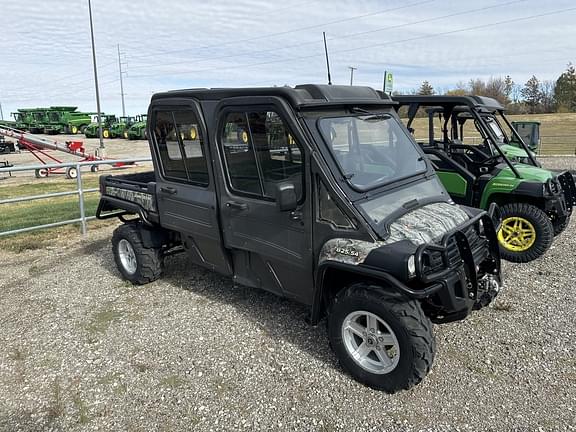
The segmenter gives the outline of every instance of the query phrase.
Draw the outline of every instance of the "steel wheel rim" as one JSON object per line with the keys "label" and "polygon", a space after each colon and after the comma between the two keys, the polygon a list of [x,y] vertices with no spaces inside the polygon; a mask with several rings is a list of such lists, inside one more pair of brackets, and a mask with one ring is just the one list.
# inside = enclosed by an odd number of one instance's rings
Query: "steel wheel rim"
{"label": "steel wheel rim", "polygon": [[395,369],[398,364],[400,357],[400,349],[398,341],[391,327],[382,319],[373,313],[365,311],[356,311],[351,313],[343,320],[341,332],[344,345],[348,354],[360,367],[369,372],[375,374],[386,374]]}
{"label": "steel wheel rim", "polygon": [[118,251],[120,260],[123,267],[127,273],[132,274],[136,273],[137,265],[136,254],[130,242],[125,239],[121,239],[118,245]]}
{"label": "steel wheel rim", "polygon": [[498,239],[504,248],[510,251],[517,252],[524,252],[532,247],[536,240],[536,231],[534,225],[525,218],[515,216],[513,217],[509,217],[503,220],[502,225],[498,233]]}

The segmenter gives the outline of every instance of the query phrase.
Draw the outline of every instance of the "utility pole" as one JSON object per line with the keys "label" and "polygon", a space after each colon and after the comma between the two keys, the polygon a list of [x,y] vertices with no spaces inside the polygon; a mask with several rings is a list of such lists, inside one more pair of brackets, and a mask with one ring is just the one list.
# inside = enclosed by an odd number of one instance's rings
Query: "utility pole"
{"label": "utility pole", "polygon": [[353,79],[354,71],[358,69],[355,67],[350,66],[348,67],[350,70],[350,86],[354,85],[353,84]]}
{"label": "utility pole", "polygon": [[98,156],[104,157],[104,150],[105,148],[103,138],[103,133],[101,113],[100,100],[98,80],[97,69],[96,55],[94,39],[93,21],[92,17],[91,0],[88,0],[89,12],[90,23],[91,41],[92,49],[93,65],[94,75],[95,89],[97,108],[97,112],[99,127],[99,152]]}
{"label": "utility pole", "polygon": [[2,109],[2,105],[0,101],[0,119],[3,120],[4,120],[3,110]]}
{"label": "utility pole", "polygon": [[125,109],[125,102],[124,95],[125,97],[123,86],[123,75],[121,57],[120,48],[118,43],[117,47],[118,51],[118,62],[119,66],[120,82],[121,95],[122,105],[122,114],[124,118],[126,116]]}

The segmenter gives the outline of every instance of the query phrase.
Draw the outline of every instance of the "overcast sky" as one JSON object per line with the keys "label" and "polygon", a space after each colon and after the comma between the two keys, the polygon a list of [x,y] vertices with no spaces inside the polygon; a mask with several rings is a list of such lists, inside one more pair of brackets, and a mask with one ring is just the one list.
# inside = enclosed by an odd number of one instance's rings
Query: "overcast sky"
{"label": "overcast sky", "polygon": [[[556,79],[569,61],[576,62],[576,3],[569,0],[353,0],[286,0],[281,2],[266,0],[185,1],[181,0],[144,0],[132,1],[92,0],[101,95],[103,112],[121,114],[117,47],[119,43],[126,74],[124,80],[127,114],[144,113],[152,93],[169,89],[199,87],[259,86],[327,82],[321,31],[327,34],[333,82],[348,85],[350,77],[348,66],[355,66],[354,84],[381,88],[384,70],[392,70],[395,78],[395,89],[405,90],[419,87],[422,80],[429,80],[435,88],[448,88],[471,78],[511,75],[515,82],[524,83],[533,73],[541,80]],[[17,108],[51,105],[76,105],[86,111],[95,111],[95,103],[87,0],[0,0],[0,98],[5,118]]]}

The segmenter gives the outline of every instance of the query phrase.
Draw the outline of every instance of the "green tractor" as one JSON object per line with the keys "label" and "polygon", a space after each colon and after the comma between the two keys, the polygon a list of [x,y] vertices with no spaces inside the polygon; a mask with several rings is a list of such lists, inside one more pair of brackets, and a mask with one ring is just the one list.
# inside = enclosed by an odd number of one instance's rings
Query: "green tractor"
{"label": "green tractor", "polygon": [[[117,121],[116,115],[109,115],[101,114],[102,128],[102,138],[111,138],[110,128],[113,123]],[[84,133],[87,138],[99,138],[99,123],[96,117],[96,121],[91,123],[84,128]]]}
{"label": "green tractor", "polygon": [[142,140],[147,139],[146,129],[147,121],[147,114],[142,114],[135,117],[135,121],[128,130],[124,132],[124,138],[131,140]]}
{"label": "green tractor", "polygon": [[[517,131],[503,114],[505,109],[494,99],[475,96],[397,96],[398,109],[407,108],[407,127],[412,131],[415,118],[424,110],[428,120],[427,130],[423,133],[429,135],[419,143],[434,165],[441,180],[455,202],[469,206],[487,209],[494,202],[500,207],[502,219],[498,232],[501,254],[504,259],[515,262],[527,262],[542,256],[552,244],[554,236],[560,234],[568,225],[573,207],[576,203],[576,185],[570,172],[556,173],[539,167],[531,151]],[[502,148],[506,144],[524,152],[526,163],[511,160]],[[511,142],[516,142],[521,147],[515,147]],[[436,129],[440,131],[439,136],[435,134]]]}
{"label": "green tractor", "polygon": [[127,133],[128,129],[131,127],[135,120],[134,117],[119,117],[117,121],[110,125],[110,130],[111,138],[124,138]]}

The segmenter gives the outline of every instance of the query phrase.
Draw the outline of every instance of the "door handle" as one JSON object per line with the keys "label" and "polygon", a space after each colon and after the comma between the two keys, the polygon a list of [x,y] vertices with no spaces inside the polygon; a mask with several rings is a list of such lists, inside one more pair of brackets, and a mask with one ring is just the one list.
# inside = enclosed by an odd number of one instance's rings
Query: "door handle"
{"label": "door handle", "polygon": [[229,208],[241,210],[246,210],[248,207],[249,206],[245,203],[238,202],[234,201],[229,201],[224,205]]}
{"label": "door handle", "polygon": [[168,187],[161,187],[160,190],[165,193],[171,194],[175,194],[177,193],[177,189],[176,188],[167,186]]}

